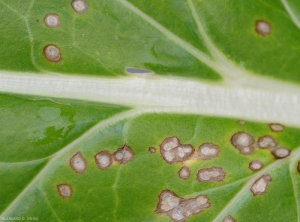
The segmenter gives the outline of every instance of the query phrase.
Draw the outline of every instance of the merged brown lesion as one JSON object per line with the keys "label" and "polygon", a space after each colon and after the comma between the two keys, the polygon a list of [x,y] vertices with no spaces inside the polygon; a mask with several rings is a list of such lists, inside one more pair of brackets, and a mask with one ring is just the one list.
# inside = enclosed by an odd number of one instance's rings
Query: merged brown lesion
{"label": "merged brown lesion", "polygon": [[198,150],[194,153],[196,153],[196,158],[199,159],[206,160],[214,158],[219,156],[220,152],[220,149],[218,145],[211,143],[205,143],[201,145],[200,145]]}
{"label": "merged brown lesion", "polygon": [[254,144],[255,146],[255,140],[253,137],[253,136],[246,132],[237,132],[232,136],[231,141],[232,145],[240,151],[240,153],[247,155],[249,155],[253,153],[255,149]]}
{"label": "merged brown lesion", "polygon": [[104,170],[108,169],[111,165],[113,165],[117,163],[121,164],[125,164],[128,162],[132,161],[134,158],[134,153],[131,147],[125,144],[123,147],[119,148],[112,154],[111,155],[110,151],[106,150],[101,151],[94,156],[95,160],[96,163],[99,169]]}
{"label": "merged brown lesion", "polygon": [[120,148],[113,154],[114,160],[122,164],[124,164],[128,162],[133,160],[134,158],[134,154],[132,150],[129,146],[125,144],[122,148]]}
{"label": "merged brown lesion", "polygon": [[194,147],[190,144],[181,144],[179,138],[175,136],[173,136],[164,139],[160,146],[161,149],[160,149],[162,156],[166,162],[171,164],[177,162],[182,162],[188,159],[189,159],[194,152]]}
{"label": "merged brown lesion", "polygon": [[169,190],[164,190],[160,193],[159,198],[159,202],[158,204],[155,212],[158,214],[165,214],[169,216],[174,222],[183,222],[187,220],[190,216],[198,214],[210,207],[210,202],[207,196],[201,195],[198,196],[194,198],[187,199],[178,197],[175,193]]}
{"label": "merged brown lesion", "polygon": [[260,148],[267,149],[272,149],[278,147],[278,143],[276,139],[273,136],[267,135],[260,137],[257,142],[257,146]]}
{"label": "merged brown lesion", "polygon": [[287,157],[290,155],[291,151],[290,149],[283,147],[281,147],[275,138],[269,135],[265,135],[267,136],[260,137],[258,140],[257,145],[259,148],[268,149],[270,150],[272,155],[277,159],[282,159]]}
{"label": "merged brown lesion", "polygon": [[236,148],[243,154],[248,155],[252,154],[255,150],[257,148],[268,149],[272,152],[271,153],[276,159],[280,159],[288,157],[290,155],[291,151],[290,149],[283,147],[282,148],[274,137],[270,135],[266,135],[259,138],[256,142],[252,135],[246,132],[237,132],[232,136],[231,140],[231,144]]}
{"label": "merged brown lesion", "polygon": [[226,172],[220,167],[214,167],[216,166],[209,168],[200,169],[197,174],[197,180],[200,182],[220,182],[224,180],[226,176]]}

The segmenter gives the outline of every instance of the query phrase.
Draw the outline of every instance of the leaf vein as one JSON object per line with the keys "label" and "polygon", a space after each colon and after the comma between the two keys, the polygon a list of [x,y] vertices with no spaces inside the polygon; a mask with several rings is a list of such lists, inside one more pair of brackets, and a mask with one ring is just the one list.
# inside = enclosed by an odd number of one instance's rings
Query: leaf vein
{"label": "leaf vein", "polygon": [[19,202],[30,190],[34,185],[41,181],[44,176],[47,172],[47,170],[51,168],[53,164],[54,164],[65,154],[77,145],[79,144],[87,138],[94,134],[96,132],[108,126],[113,124],[118,121],[122,119],[128,118],[136,115],[138,111],[134,110],[129,110],[131,111],[126,111],[115,115],[105,120],[100,121],[100,122],[93,127],[91,128],[74,141],[69,144],[56,153],[47,164],[33,179],[24,189],[11,203],[2,213],[1,216],[4,216],[9,214]]}
{"label": "leaf vein", "polygon": [[38,187],[38,188],[42,195],[42,196],[47,204],[51,211],[58,220],[58,221],[62,221],[61,220],[55,212],[50,203],[47,197],[46,197],[44,192],[40,185],[40,183]]}
{"label": "leaf vein", "polygon": [[290,6],[287,1],[288,0],[281,0],[282,3],[289,15],[294,24],[300,29],[300,21],[298,17],[297,17],[295,13]]}
{"label": "leaf vein", "polygon": [[290,182],[292,182],[293,190],[296,206],[297,209],[296,210],[298,221],[300,221],[300,205],[299,201],[298,197],[299,199],[299,194],[297,189],[296,186],[295,177],[294,179],[295,174],[292,172],[295,170],[291,168],[295,166],[294,162],[293,160],[290,164],[289,169],[290,176],[292,181]]}
{"label": "leaf vein", "polygon": [[168,38],[177,44],[181,47],[200,61],[207,65],[209,67],[215,70],[216,69],[216,65],[206,54],[201,51],[197,49],[187,42],[186,42],[177,36],[166,28],[160,24],[155,20],[147,15],[143,12],[127,1],[123,0],[117,0],[121,3],[128,9],[143,19],[163,34]]}
{"label": "leaf vein", "polygon": [[[251,177],[249,178],[251,178],[240,190],[228,203],[217,215],[214,219],[213,222],[216,222],[224,220],[223,219],[233,206],[242,198],[245,193],[249,191],[251,186],[253,185],[255,181],[265,174],[268,173],[269,173],[282,165],[287,162],[290,161],[291,157],[288,158],[279,160],[278,160],[273,163],[269,165],[264,169],[258,172]],[[296,151],[295,149],[295,153],[299,153],[300,149],[299,147]]]}

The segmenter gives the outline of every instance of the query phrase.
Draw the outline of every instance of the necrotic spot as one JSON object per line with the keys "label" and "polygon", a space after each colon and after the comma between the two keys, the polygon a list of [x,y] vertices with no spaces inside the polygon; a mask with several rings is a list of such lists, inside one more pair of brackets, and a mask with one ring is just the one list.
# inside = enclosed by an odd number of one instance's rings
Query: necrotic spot
{"label": "necrotic spot", "polygon": [[133,160],[134,156],[134,154],[131,148],[132,147],[130,147],[126,145],[122,146],[124,147],[118,149],[114,154],[114,156],[115,160],[121,163],[122,164],[124,164],[132,160]]}
{"label": "necrotic spot", "polygon": [[263,176],[257,180],[256,180],[254,184],[252,185],[251,190],[253,194],[253,195],[257,196],[255,195],[261,195],[265,193],[267,191],[269,184],[272,180],[272,178],[270,174]]}
{"label": "necrotic spot", "polygon": [[70,185],[68,184],[59,184],[61,185],[57,185],[57,189],[60,196],[64,198],[70,198],[72,195],[72,189]]}
{"label": "necrotic spot", "polygon": [[179,177],[185,180],[189,178],[190,176],[190,169],[187,167],[185,166],[181,168],[178,172]]}
{"label": "necrotic spot", "polygon": [[60,62],[62,58],[61,59],[61,54],[60,49],[55,45],[51,44],[44,47],[43,52],[44,55],[49,61],[57,63]]}
{"label": "necrotic spot", "polygon": [[73,0],[72,2],[72,6],[75,11],[80,14],[81,14],[87,11],[88,7],[88,3],[84,0]]}
{"label": "necrotic spot", "polygon": [[71,168],[77,172],[77,173],[82,174],[84,173],[87,168],[87,162],[80,152],[76,152],[78,153],[74,154],[70,160],[70,164]]}
{"label": "necrotic spot", "polygon": [[263,163],[262,162],[257,160],[254,160],[250,162],[249,167],[250,169],[254,171],[258,171],[258,170],[262,169],[263,165]]}
{"label": "necrotic spot", "polygon": [[47,26],[53,28],[55,28],[59,26],[60,24],[60,17],[56,14],[47,14],[45,18],[44,17],[44,22],[46,25]]}
{"label": "necrotic spot", "polygon": [[151,154],[156,153],[156,148],[152,147],[151,148],[150,146],[148,150]]}
{"label": "necrotic spot", "polygon": [[276,123],[272,123],[270,124],[269,125],[270,129],[274,132],[282,132],[283,131],[285,127],[283,125]]}
{"label": "necrotic spot", "polygon": [[227,215],[224,219],[223,222],[236,222],[236,221],[231,215]]}
{"label": "necrotic spot", "polygon": [[156,210],[156,213],[165,213],[173,209],[179,205],[180,199],[174,192],[167,190],[163,190],[165,191],[162,191],[159,197],[159,203]]}
{"label": "necrotic spot", "polygon": [[165,161],[171,164],[175,162],[182,162],[188,159],[194,153],[194,149],[192,145],[188,144],[181,144],[178,138],[174,136],[173,137],[169,137],[163,140],[163,141],[160,146],[161,148],[161,154]]}
{"label": "necrotic spot", "polygon": [[210,159],[218,156],[220,152],[220,148],[216,145],[211,143],[206,143],[202,144],[199,148],[198,152],[197,152],[198,154],[198,158],[201,159]]}
{"label": "necrotic spot", "polygon": [[162,191],[159,197],[159,202],[157,206],[157,208],[155,212],[159,214],[165,214],[169,216],[173,221],[177,222],[181,222],[185,221],[192,215],[198,214],[199,213],[210,206],[210,204],[209,200],[206,196],[202,195],[197,196],[196,198],[186,199],[178,197],[174,192],[167,190],[163,190],[165,191]]}
{"label": "necrotic spot", "polygon": [[242,154],[249,155],[253,153],[254,151],[254,145],[255,141],[253,137],[248,133],[244,132],[238,132],[232,136],[231,141],[232,145],[236,147]]}
{"label": "necrotic spot", "polygon": [[174,136],[173,137],[169,137],[163,140],[163,141],[160,146],[162,150],[167,151],[169,151],[175,148],[180,145],[180,142],[178,138]]}
{"label": "necrotic spot", "polygon": [[277,148],[272,151],[272,155],[277,159],[281,159],[285,158],[290,155],[290,151],[291,152],[289,149],[281,147]]}
{"label": "necrotic spot", "polygon": [[222,168],[218,167],[213,167],[209,168],[206,168],[199,170],[197,174],[197,178],[199,182],[211,182],[215,181],[220,182],[224,180],[226,175],[226,174]]}
{"label": "necrotic spot", "polygon": [[185,144],[181,145],[174,149],[174,151],[177,157],[177,161],[182,161],[186,160],[191,156],[194,151],[194,148],[189,144]]}
{"label": "necrotic spot", "polygon": [[278,143],[274,137],[267,135],[268,136],[264,136],[259,138],[257,143],[259,148],[263,148],[266,149],[264,148],[272,149],[278,147]]}
{"label": "necrotic spot", "polygon": [[199,213],[206,208],[208,208],[210,205],[209,200],[206,196],[200,195],[198,197],[190,199],[187,199],[183,201],[182,206],[184,206],[185,214],[186,217],[189,217],[190,215],[194,215]]}
{"label": "necrotic spot", "polygon": [[257,33],[263,36],[269,35],[270,34],[272,29],[270,24],[266,21],[262,20],[257,20],[256,22],[255,29]]}
{"label": "necrotic spot", "polygon": [[95,155],[95,160],[97,165],[99,169],[104,170],[105,170],[111,166],[112,162],[112,156],[109,151],[105,150],[103,151],[102,151]]}

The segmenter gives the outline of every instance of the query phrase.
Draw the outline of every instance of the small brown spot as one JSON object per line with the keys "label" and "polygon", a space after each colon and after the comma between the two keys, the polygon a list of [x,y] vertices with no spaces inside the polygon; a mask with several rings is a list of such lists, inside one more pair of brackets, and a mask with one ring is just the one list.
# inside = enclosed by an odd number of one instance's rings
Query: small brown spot
{"label": "small brown spot", "polygon": [[111,166],[113,161],[113,160],[112,156],[110,152],[106,150],[102,151],[101,151],[94,156],[96,163],[99,169],[104,170],[105,170]]}
{"label": "small brown spot", "polygon": [[262,148],[267,149],[265,148],[272,149],[278,147],[278,143],[274,137],[268,135],[266,136],[260,137],[258,140],[257,144],[259,148]]}
{"label": "small brown spot", "polygon": [[281,132],[286,128],[284,126],[278,123],[273,123],[269,124],[270,129],[274,132]]}
{"label": "small brown spot", "polygon": [[224,219],[223,222],[236,222],[236,221],[231,215],[227,215]]}
{"label": "small brown spot", "polygon": [[259,171],[261,168],[262,170],[263,164],[261,161],[257,160],[252,160],[254,161],[251,161],[249,165],[249,169],[253,170],[254,171]]}
{"label": "small brown spot", "polygon": [[131,148],[132,147],[130,147],[126,145],[122,146],[124,147],[118,149],[114,154],[114,158],[116,161],[122,163],[120,164],[124,164],[132,160],[133,160],[134,156],[134,154]]}
{"label": "small brown spot", "polygon": [[194,150],[193,146],[189,144],[181,144],[178,138],[174,136],[173,137],[169,137],[165,139],[164,140],[160,146],[161,150],[160,149],[163,159],[164,157],[165,161],[171,164],[175,162],[182,162],[188,159],[193,154]]}
{"label": "small brown spot", "polygon": [[300,160],[298,163],[297,169],[300,174]]}
{"label": "small brown spot", "polygon": [[257,33],[263,36],[269,35],[271,33],[272,29],[271,25],[266,21],[262,20],[257,20],[255,25],[255,29]]}
{"label": "small brown spot", "polygon": [[60,19],[59,15],[55,14],[47,14],[45,18],[44,17],[44,22],[46,25],[47,26],[51,28],[55,28],[59,26],[61,22],[60,23]]}
{"label": "small brown spot", "polygon": [[246,125],[246,121],[244,120],[238,120],[238,124],[241,125]]}
{"label": "small brown spot", "polygon": [[205,143],[201,145],[200,146],[197,152],[197,154],[199,159],[210,159],[219,156],[220,150],[220,148],[216,145],[212,143]]}
{"label": "small brown spot", "polygon": [[165,191],[162,191],[159,197],[159,202],[157,206],[157,208],[155,212],[158,214],[165,214],[169,216],[174,222],[181,222],[185,221],[192,215],[198,214],[199,213],[210,206],[210,204],[209,200],[206,196],[202,195],[197,196],[196,198],[186,199],[178,197],[174,192],[167,190],[163,190]]}
{"label": "small brown spot", "polygon": [[80,152],[76,152],[78,153],[74,154],[70,160],[70,165],[72,169],[76,171],[76,173],[82,174],[86,171],[87,167],[87,162],[85,158],[84,158]]}
{"label": "small brown spot", "polygon": [[263,175],[262,177],[255,181],[251,188],[251,192],[256,196],[257,195],[261,195],[265,193],[267,191],[269,184],[272,180],[272,178],[270,174],[266,174],[268,175]]}
{"label": "small brown spot", "polygon": [[253,153],[254,151],[254,147],[255,141],[253,137],[248,133],[244,132],[239,132],[237,133],[236,133],[232,136],[231,141],[232,145],[236,148],[239,149],[240,153],[247,155],[249,155]]}
{"label": "small brown spot", "polygon": [[151,148],[150,146],[148,150],[151,154],[156,153],[156,148],[152,147]]}
{"label": "small brown spot", "polygon": [[181,168],[178,172],[179,177],[185,180],[189,178],[190,176],[190,169],[187,167],[185,166]]}
{"label": "small brown spot", "polygon": [[72,3],[72,7],[74,10],[76,12],[80,14],[81,14],[87,11],[88,7],[88,3],[84,0],[73,0]]}
{"label": "small brown spot", "polygon": [[61,58],[62,60],[60,49],[55,45],[52,44],[45,46],[43,50],[44,56],[51,62],[53,62],[57,63],[61,61]]}
{"label": "small brown spot", "polygon": [[70,185],[68,184],[59,184],[61,185],[57,185],[57,189],[59,194],[62,198],[70,198],[72,195],[72,189]]}
{"label": "small brown spot", "polygon": [[272,155],[277,159],[281,159],[285,158],[290,155],[291,150],[286,148],[280,147],[278,148],[277,148],[273,150],[272,151]]}
{"label": "small brown spot", "polygon": [[197,174],[197,178],[199,182],[211,182],[215,181],[220,182],[224,180],[226,175],[226,174],[222,168],[218,167],[213,167],[209,168],[206,168],[199,170]]}

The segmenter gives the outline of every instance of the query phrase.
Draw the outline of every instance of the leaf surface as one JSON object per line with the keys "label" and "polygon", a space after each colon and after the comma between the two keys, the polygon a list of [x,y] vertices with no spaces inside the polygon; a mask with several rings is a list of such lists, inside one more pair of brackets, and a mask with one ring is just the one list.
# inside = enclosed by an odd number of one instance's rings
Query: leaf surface
{"label": "leaf surface", "polygon": [[[221,221],[230,214],[236,221],[299,221],[300,150],[298,113],[300,109],[299,66],[297,60],[299,53],[300,4],[295,0],[267,1],[247,1],[159,0],[151,1],[125,0],[105,1],[87,0],[88,8],[83,14],[76,13],[69,1],[44,1],[0,0],[0,126],[0,200],[1,221],[33,220],[46,221]],[[194,155],[171,164],[165,160],[171,151],[163,151],[164,139],[177,137],[183,147],[195,148]],[[246,133],[252,136],[255,142],[251,145],[254,151],[251,155],[242,154],[232,141],[236,133]],[[182,205],[200,195],[207,197],[210,205],[191,216]],[[167,212],[159,211],[161,196],[167,189],[180,198],[179,204]],[[200,171],[214,168],[221,168],[225,172],[224,180],[204,182],[199,179]],[[208,159],[198,156],[201,144],[212,143],[219,147],[220,153],[216,157]],[[103,152],[112,154],[113,164],[101,170],[96,156]],[[53,45],[59,49],[60,61],[50,61],[44,54],[47,45]],[[44,20],[50,12],[59,15],[60,25],[55,28],[48,27]],[[259,141],[265,136],[270,136],[279,143],[273,147],[262,148]],[[258,171],[250,170],[249,163],[254,160],[260,160],[264,167]],[[282,148],[292,152],[282,159],[276,158],[275,152]],[[186,179],[179,178],[179,171],[184,166],[189,168],[190,176]],[[125,149],[132,149],[132,157],[126,163]],[[270,122],[284,128],[278,131],[271,129]],[[118,152],[124,155],[118,162]],[[259,195],[254,190],[263,190]],[[181,158],[178,150],[176,158]],[[268,177],[268,182],[261,180]]]}

